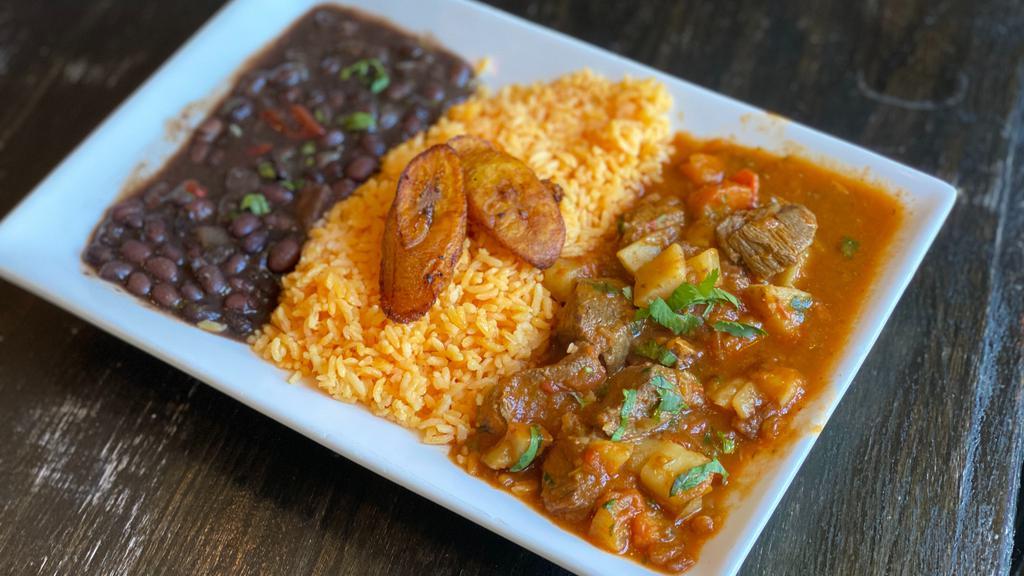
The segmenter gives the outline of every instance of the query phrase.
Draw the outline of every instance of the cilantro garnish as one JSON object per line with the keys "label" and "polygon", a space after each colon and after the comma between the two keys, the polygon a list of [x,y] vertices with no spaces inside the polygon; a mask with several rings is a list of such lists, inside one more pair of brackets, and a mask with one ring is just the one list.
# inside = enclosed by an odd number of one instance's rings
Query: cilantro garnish
{"label": "cilantro garnish", "polygon": [[625,432],[630,420],[630,415],[634,408],[637,398],[637,391],[633,389],[623,389],[624,401],[620,410],[620,421],[619,425],[612,435],[611,440],[616,442],[621,440]]}
{"label": "cilantro garnish", "polygon": [[634,347],[633,352],[638,355],[654,361],[667,367],[672,367],[677,363],[678,359],[677,355],[655,340],[647,340]]}
{"label": "cilantro garnish", "polygon": [[354,76],[358,77],[368,84],[371,93],[378,94],[388,87],[390,83],[390,78],[386,69],[379,59],[373,58],[369,59],[362,59],[341,70],[340,74],[341,80],[346,80]]}
{"label": "cilantro garnish", "polygon": [[737,297],[715,285],[719,277],[719,269],[714,269],[697,285],[684,282],[672,293],[667,302],[674,310],[682,310],[694,306],[702,304],[710,306],[721,303],[726,303],[738,308],[740,303]]}
{"label": "cilantro garnish", "polygon": [[362,131],[371,130],[376,127],[376,119],[372,114],[365,112],[354,112],[354,113],[344,116],[339,119],[341,126],[347,130],[354,131]]}
{"label": "cilantro garnish", "polygon": [[678,390],[677,386],[661,375],[656,375],[651,379],[651,383],[654,387],[660,399],[660,401],[655,411],[655,418],[659,417],[661,413],[676,414],[682,410],[688,409],[688,405],[682,397]]}
{"label": "cilantro garnish", "polygon": [[732,321],[718,321],[713,324],[714,330],[727,333],[734,336],[749,339],[755,338],[757,336],[762,336],[767,335],[767,332],[761,328],[747,323]]}
{"label": "cilantro garnish", "polygon": [[610,499],[602,505],[604,509],[612,513],[614,513],[614,505],[616,504],[617,500],[618,499]]}
{"label": "cilantro garnish", "polygon": [[531,425],[530,430],[530,440],[527,450],[522,454],[518,460],[509,470],[511,472],[520,472],[529,466],[536,457],[540,447],[542,438],[541,432],[539,426],[535,425]]}
{"label": "cilantro garnish", "polygon": [[716,473],[721,475],[723,479],[728,477],[728,473],[716,458],[702,465],[691,468],[686,472],[678,476],[673,483],[670,490],[669,496],[673,497],[680,493],[693,488],[705,482],[711,475]]}
{"label": "cilantro garnish", "polygon": [[722,452],[726,454],[730,454],[734,452],[735,448],[735,440],[724,433],[720,431],[717,431],[716,434],[717,435],[722,448]]}
{"label": "cilantro garnish", "polygon": [[256,193],[245,195],[242,199],[240,206],[241,210],[248,210],[256,215],[264,215],[270,212],[269,203],[263,194]]}
{"label": "cilantro garnish", "polygon": [[852,237],[844,236],[841,240],[839,248],[843,256],[848,259],[852,259],[860,247],[860,242]]}
{"label": "cilantro garnish", "polygon": [[659,324],[670,330],[677,335],[690,332],[702,324],[702,319],[698,316],[687,312],[680,314],[676,313],[665,301],[660,298],[655,298],[646,309],[638,309],[635,318],[638,320],[649,317]]}

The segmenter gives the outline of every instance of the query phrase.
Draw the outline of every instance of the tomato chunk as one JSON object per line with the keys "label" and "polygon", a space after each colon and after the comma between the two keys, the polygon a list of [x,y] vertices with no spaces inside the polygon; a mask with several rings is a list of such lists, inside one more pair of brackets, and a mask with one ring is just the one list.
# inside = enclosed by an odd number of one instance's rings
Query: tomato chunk
{"label": "tomato chunk", "polygon": [[759,177],[751,171],[745,169],[738,172],[726,181],[716,184],[710,184],[703,186],[691,194],[688,199],[688,206],[693,214],[701,217],[753,208],[757,204],[759,187]]}

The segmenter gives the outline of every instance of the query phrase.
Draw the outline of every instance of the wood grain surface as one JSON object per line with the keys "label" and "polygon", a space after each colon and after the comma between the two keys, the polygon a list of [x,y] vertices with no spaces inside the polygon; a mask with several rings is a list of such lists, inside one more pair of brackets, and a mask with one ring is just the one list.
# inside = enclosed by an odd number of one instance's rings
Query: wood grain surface
{"label": "wood grain surface", "polygon": [[[1020,571],[1019,499],[1024,437],[1024,12],[1014,0],[799,1],[714,1],[648,2],[507,0],[498,7],[838,136],[953,182],[960,194],[954,211],[865,365],[743,567],[743,574],[996,574]],[[357,466],[10,284],[0,283],[0,574],[562,574],[562,569]],[[50,0],[0,3],[0,215],[10,210],[66,154],[218,8],[219,0],[178,2]]]}

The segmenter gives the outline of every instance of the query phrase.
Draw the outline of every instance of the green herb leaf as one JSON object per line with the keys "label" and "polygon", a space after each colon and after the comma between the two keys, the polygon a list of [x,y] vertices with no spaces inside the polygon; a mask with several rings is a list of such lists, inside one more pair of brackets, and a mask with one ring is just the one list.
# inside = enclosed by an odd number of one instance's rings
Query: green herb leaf
{"label": "green herb leaf", "polygon": [[790,302],[790,306],[794,311],[803,312],[809,310],[813,302],[811,298],[809,297],[794,296]]}
{"label": "green herb leaf", "polygon": [[679,391],[677,386],[662,376],[656,375],[651,379],[651,383],[654,387],[660,399],[659,404],[655,412],[655,418],[659,417],[661,413],[676,414],[683,410],[688,409],[688,406]]}
{"label": "green herb leaf", "polygon": [[688,312],[681,314],[677,314],[662,298],[657,298],[651,302],[647,310],[649,315],[654,321],[670,330],[677,335],[691,332],[704,322],[700,317]]}
{"label": "green herb leaf", "polygon": [[312,141],[307,141],[302,145],[300,149],[300,153],[305,156],[311,156],[315,154],[317,150],[316,143]]}
{"label": "green herb leaf", "polygon": [[241,138],[243,134],[243,129],[238,125],[233,123],[228,126],[229,133],[236,138]]}
{"label": "green herb leaf", "polygon": [[604,509],[610,512],[610,513],[614,513],[614,505],[616,504],[617,500],[618,499],[610,499],[602,505]]}
{"label": "green herb leaf", "polygon": [[341,80],[346,80],[354,76],[359,78],[368,84],[371,93],[376,94],[380,93],[388,87],[390,83],[390,78],[387,70],[379,59],[374,58],[360,60],[341,70],[340,74]]}
{"label": "green herb leaf", "polygon": [[661,344],[654,340],[648,340],[636,345],[633,349],[633,353],[659,363],[667,367],[672,367],[678,362],[678,356]]}
{"label": "green herb leaf", "polygon": [[256,215],[264,215],[270,212],[269,203],[262,193],[254,193],[245,195],[242,199],[240,206],[241,210],[247,210]]}
{"label": "green herb leaf", "polygon": [[673,497],[680,493],[693,488],[705,482],[711,475],[716,473],[721,475],[724,479],[728,477],[728,473],[716,458],[702,465],[694,467],[677,477],[671,486],[669,496]]}
{"label": "green herb leaf", "polygon": [[620,422],[618,427],[613,433],[611,440],[616,442],[621,440],[625,432],[630,420],[630,416],[635,406],[637,398],[637,391],[634,389],[623,389],[624,401],[620,410]]}
{"label": "green herb leaf", "polygon": [[341,117],[339,122],[344,129],[352,131],[362,131],[371,130],[376,127],[376,122],[375,118],[372,114],[365,112],[357,112]]}
{"label": "green herb leaf", "polygon": [[509,470],[511,472],[520,472],[529,466],[536,457],[538,453],[541,444],[542,438],[541,432],[539,426],[535,425],[531,425],[530,430],[530,440],[527,450],[522,454],[518,460]]}
{"label": "green herb leaf", "polygon": [[297,188],[295,182],[288,180],[284,180],[279,182],[281,186],[290,191],[294,192]]}
{"label": "green herb leaf", "polygon": [[542,480],[545,485],[550,486],[554,486],[556,483],[554,479],[551,475],[546,472],[544,472],[542,476]]}
{"label": "green herb leaf", "polygon": [[268,161],[262,161],[256,167],[258,175],[262,178],[269,180],[276,179],[277,175],[276,169],[272,163]]}
{"label": "green herb leaf", "polygon": [[843,256],[848,259],[852,259],[859,249],[860,247],[860,242],[852,237],[844,236],[841,240],[839,248]]}
{"label": "green herb leaf", "polygon": [[588,402],[586,398],[578,392],[575,391],[571,391],[570,394],[573,398],[579,405],[580,407],[584,407]]}
{"label": "green herb leaf", "polygon": [[722,452],[726,454],[730,454],[734,452],[735,448],[735,440],[724,433],[720,431],[717,431],[716,434],[717,435],[722,448]]}
{"label": "green herb leaf", "polygon": [[633,290],[631,286],[624,286],[621,291],[624,297],[628,300],[633,301]]}
{"label": "green herb leaf", "polygon": [[324,112],[322,108],[316,108],[313,112],[314,119],[321,124],[325,124],[327,121],[326,113]]}
{"label": "green herb leaf", "polygon": [[761,328],[753,325],[740,322],[730,321],[719,321],[714,323],[713,328],[719,332],[724,332],[734,336],[748,339],[752,339],[759,335],[764,336],[768,333]]}
{"label": "green herb leaf", "polygon": [[698,285],[684,282],[675,289],[667,302],[673,310],[680,311],[702,304],[709,306],[705,311],[706,316],[715,304],[727,303],[737,308],[741,306],[738,298],[725,290],[714,286],[719,277],[719,269],[712,269]]}

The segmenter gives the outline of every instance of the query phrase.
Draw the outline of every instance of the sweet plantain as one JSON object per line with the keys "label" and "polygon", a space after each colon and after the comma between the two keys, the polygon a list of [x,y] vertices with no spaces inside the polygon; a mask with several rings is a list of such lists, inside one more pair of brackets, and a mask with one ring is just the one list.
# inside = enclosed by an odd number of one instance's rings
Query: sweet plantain
{"label": "sweet plantain", "polygon": [[443,144],[433,146],[414,158],[404,170],[398,181],[395,198],[386,219],[383,237],[380,281],[382,309],[391,320],[404,323],[418,319],[428,311],[444,288],[450,283],[466,237],[467,205],[463,183],[464,179],[459,157],[451,147]]}

